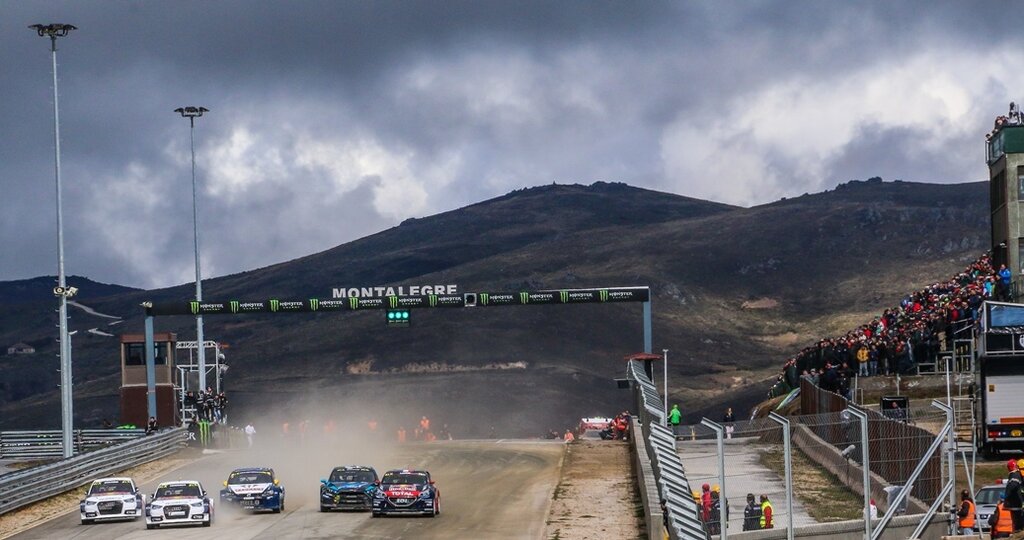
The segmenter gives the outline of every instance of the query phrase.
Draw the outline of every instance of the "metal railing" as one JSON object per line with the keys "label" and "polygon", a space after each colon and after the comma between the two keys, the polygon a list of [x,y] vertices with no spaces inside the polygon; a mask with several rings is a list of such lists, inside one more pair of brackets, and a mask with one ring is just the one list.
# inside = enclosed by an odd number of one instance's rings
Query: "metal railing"
{"label": "metal railing", "polygon": [[641,427],[640,433],[652,465],[659,495],[664,504],[668,532],[671,540],[708,540],[709,536],[704,528],[677,450],[675,434],[667,427],[662,400],[640,361],[630,360],[627,369],[627,378],[632,381]]}
{"label": "metal railing", "polygon": [[16,509],[82,486],[96,479],[173,454],[185,446],[187,433],[183,428],[175,428],[155,434],[51,463],[0,476],[0,515]]}
{"label": "metal railing", "polygon": [[[62,434],[61,430],[29,430],[25,431],[0,431],[0,459],[34,459],[59,458],[63,456]],[[74,447],[74,455],[92,451],[138,438],[144,435],[145,431],[141,429],[79,429],[72,432]]]}

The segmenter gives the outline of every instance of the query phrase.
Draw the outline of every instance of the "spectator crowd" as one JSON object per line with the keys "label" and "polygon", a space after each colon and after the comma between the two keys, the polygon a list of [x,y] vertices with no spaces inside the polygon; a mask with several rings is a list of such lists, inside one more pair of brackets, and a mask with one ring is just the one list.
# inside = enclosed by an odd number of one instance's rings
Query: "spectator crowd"
{"label": "spectator crowd", "polygon": [[787,360],[770,396],[782,395],[799,386],[799,376],[805,376],[824,389],[848,396],[851,377],[912,372],[919,363],[935,363],[941,350],[951,350],[954,334],[967,331],[977,320],[982,303],[986,300],[1010,300],[1011,272],[1004,264],[994,270],[990,254],[984,254],[948,280],[934,283],[903,298],[897,306],[887,308],[878,316],[841,336],[822,339]]}

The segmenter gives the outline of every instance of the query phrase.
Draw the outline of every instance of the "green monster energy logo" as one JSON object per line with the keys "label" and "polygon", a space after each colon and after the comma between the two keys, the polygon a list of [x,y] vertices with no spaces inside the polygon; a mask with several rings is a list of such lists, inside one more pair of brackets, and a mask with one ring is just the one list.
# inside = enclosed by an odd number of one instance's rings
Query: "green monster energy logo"
{"label": "green monster energy logo", "polygon": [[564,290],[560,291],[560,297],[561,303],[568,303],[569,297],[569,292]]}
{"label": "green monster energy logo", "polygon": [[271,299],[269,302],[271,311],[273,312],[277,312],[279,308],[280,303],[279,300],[275,299]]}
{"label": "green monster energy logo", "polygon": [[191,301],[189,302],[191,313],[196,316],[199,312],[200,308],[200,302],[196,301]]}
{"label": "green monster energy logo", "polygon": [[482,293],[478,294],[478,300],[481,305],[488,305],[489,299],[489,294],[487,293]]}
{"label": "green monster energy logo", "polygon": [[319,306],[319,300],[314,298],[315,299],[309,299],[309,306],[311,311],[317,311]]}
{"label": "green monster energy logo", "polygon": [[601,289],[599,292],[599,298],[601,302],[605,302],[608,300],[609,294],[608,290],[606,289]]}
{"label": "green monster energy logo", "polygon": [[229,302],[230,311],[233,313],[237,313],[238,311],[239,305],[239,301],[235,301],[233,300]]}
{"label": "green monster energy logo", "polygon": [[348,297],[350,309],[354,310],[358,309],[359,305],[359,298],[357,297]]}
{"label": "green monster energy logo", "polygon": [[396,296],[389,296],[388,299],[390,308],[397,308],[398,306],[398,297]]}
{"label": "green monster energy logo", "polygon": [[431,294],[432,295],[428,295],[428,302],[430,307],[436,307],[438,298],[437,299],[437,295]]}
{"label": "green monster energy logo", "polygon": [[519,295],[521,304],[527,304],[529,301],[529,293],[527,292],[520,292]]}

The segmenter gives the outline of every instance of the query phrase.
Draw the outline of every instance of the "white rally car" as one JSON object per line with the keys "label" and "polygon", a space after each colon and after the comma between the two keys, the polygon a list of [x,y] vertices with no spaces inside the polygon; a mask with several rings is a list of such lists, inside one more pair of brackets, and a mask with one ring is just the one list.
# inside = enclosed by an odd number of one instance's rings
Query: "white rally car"
{"label": "white rally car", "polygon": [[146,507],[145,513],[147,529],[153,529],[163,525],[196,524],[209,527],[212,523],[214,510],[213,503],[206,492],[198,481],[176,481],[160,483]]}
{"label": "white rally car", "polygon": [[136,519],[142,516],[145,498],[131,478],[121,477],[98,479],[92,482],[87,491],[84,499],[80,501],[80,515],[82,524],[87,525],[99,520]]}

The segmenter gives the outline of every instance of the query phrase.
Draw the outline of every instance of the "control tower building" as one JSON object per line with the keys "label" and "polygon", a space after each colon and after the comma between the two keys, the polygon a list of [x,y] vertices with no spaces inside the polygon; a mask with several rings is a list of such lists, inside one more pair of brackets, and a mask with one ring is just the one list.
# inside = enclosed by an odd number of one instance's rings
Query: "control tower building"
{"label": "control tower building", "polygon": [[1014,277],[1014,288],[1019,287],[1019,279],[1024,269],[1024,227],[1022,223],[1024,219],[1024,124],[1016,105],[1011,104],[1009,116],[997,116],[994,130],[987,136],[986,157],[990,180],[991,244],[993,263],[996,269],[1004,263],[1011,271]]}

